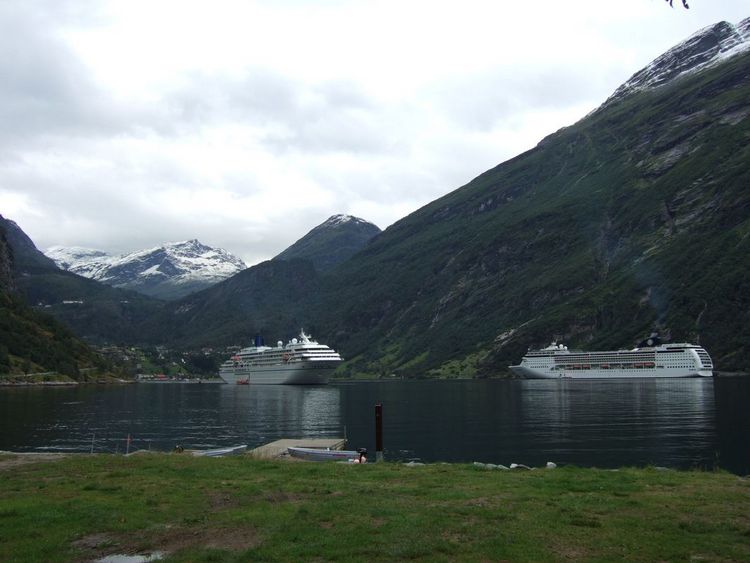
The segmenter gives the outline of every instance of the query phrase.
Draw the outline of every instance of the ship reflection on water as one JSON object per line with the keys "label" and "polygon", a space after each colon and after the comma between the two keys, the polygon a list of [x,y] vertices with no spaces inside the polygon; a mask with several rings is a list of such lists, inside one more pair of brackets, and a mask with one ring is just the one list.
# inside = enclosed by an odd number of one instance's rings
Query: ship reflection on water
{"label": "ship reflection on water", "polygon": [[238,427],[243,429],[250,442],[259,444],[283,438],[304,437],[343,436],[343,424],[340,413],[340,388],[335,386],[311,386],[269,385],[257,386],[221,386],[220,411],[235,421]]}
{"label": "ship reflection on water", "polygon": [[593,460],[589,464],[610,467],[624,465],[666,465],[684,467],[707,467],[714,462],[713,437],[716,431],[715,416],[714,384],[712,380],[695,379],[661,380],[621,380],[605,381],[583,380],[562,380],[552,385],[539,380],[522,382],[522,417],[529,427],[528,436],[532,446],[542,449],[557,462],[581,464],[581,460]]}

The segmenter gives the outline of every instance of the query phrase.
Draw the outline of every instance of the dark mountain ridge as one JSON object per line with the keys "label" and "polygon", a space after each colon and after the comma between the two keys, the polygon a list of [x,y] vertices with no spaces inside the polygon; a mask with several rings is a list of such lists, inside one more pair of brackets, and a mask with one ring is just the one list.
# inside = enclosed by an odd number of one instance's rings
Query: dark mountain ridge
{"label": "dark mountain ridge", "polygon": [[26,234],[15,222],[0,215],[0,227],[4,231],[7,242],[12,250],[13,258],[11,264],[16,277],[46,272],[58,269],[54,262],[38,250],[31,239]]}
{"label": "dark mountain ridge", "polygon": [[311,261],[319,272],[325,272],[345,261],[365,247],[369,242],[381,232],[377,226],[362,219],[347,215],[334,215],[310,231],[303,237],[273,259],[278,260],[302,259]]}
{"label": "dark mountain ridge", "polygon": [[724,21],[702,29],[660,56],[638,72],[616,90],[607,102],[620,99],[640,90],[659,87],[686,73],[696,72],[710,65],[716,64],[738,52],[750,48],[750,17],[735,25]]}

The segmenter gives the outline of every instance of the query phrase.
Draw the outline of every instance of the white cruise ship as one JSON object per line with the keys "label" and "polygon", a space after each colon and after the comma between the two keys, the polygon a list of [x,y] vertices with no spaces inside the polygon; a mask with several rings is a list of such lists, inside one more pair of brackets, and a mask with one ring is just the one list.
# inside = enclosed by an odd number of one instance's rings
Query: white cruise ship
{"label": "white cruise ship", "polygon": [[518,365],[509,367],[513,372],[521,377],[531,379],[554,379],[561,378],[584,379],[637,378],[669,378],[712,377],[713,363],[706,350],[696,345],[685,343],[662,344],[653,336],[631,350],[603,351],[589,352],[570,350],[565,345],[553,343],[545,349],[529,350]]}
{"label": "white cruise ship", "polygon": [[327,346],[318,343],[301,331],[299,339],[294,338],[285,345],[280,340],[275,348],[263,345],[262,338],[256,337],[254,346],[245,348],[222,364],[219,373],[220,377],[228,384],[272,384],[315,385],[326,384],[331,373],[343,361],[339,354]]}

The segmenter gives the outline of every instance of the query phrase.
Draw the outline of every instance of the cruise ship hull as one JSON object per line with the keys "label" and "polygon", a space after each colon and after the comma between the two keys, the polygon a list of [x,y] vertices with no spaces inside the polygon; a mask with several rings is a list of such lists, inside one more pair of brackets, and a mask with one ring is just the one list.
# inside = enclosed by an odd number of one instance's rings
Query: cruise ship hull
{"label": "cruise ship hull", "polygon": [[690,370],[680,371],[661,369],[642,369],[630,371],[622,370],[612,370],[562,371],[552,372],[534,369],[518,365],[509,367],[518,376],[525,379],[641,379],[664,378],[685,378],[712,377],[713,373],[709,370]]}
{"label": "cruise ship hull", "polygon": [[218,375],[228,384],[248,384],[255,385],[259,384],[278,385],[326,385],[330,376],[337,366],[313,365],[300,363],[290,365],[260,366],[247,369],[222,369]]}

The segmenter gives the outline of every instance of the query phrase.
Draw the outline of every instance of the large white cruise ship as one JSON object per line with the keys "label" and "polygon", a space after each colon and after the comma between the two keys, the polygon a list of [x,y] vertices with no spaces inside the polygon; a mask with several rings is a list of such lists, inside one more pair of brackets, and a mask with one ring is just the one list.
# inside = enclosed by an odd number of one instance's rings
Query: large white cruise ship
{"label": "large white cruise ship", "polygon": [[245,348],[222,364],[219,373],[220,377],[228,384],[271,384],[314,385],[326,384],[331,373],[343,361],[339,354],[327,346],[320,344],[301,331],[299,339],[294,338],[285,345],[280,340],[275,348],[263,345],[262,338],[256,337],[254,346]]}
{"label": "large white cruise ship", "polygon": [[561,344],[553,343],[546,348],[528,351],[518,366],[508,366],[516,374],[527,379],[555,379],[560,378],[583,379],[636,378],[669,378],[712,377],[713,363],[706,350],[696,345],[685,343],[660,344],[653,336],[631,350],[603,351],[588,352],[571,350]]}

